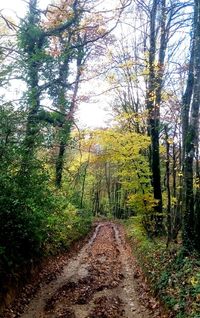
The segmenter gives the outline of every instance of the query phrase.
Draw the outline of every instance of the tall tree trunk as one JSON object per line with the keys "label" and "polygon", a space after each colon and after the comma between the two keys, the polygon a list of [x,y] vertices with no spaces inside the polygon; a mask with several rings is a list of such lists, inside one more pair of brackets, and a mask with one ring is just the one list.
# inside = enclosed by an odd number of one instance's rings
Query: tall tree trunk
{"label": "tall tree trunk", "polygon": [[99,213],[101,212],[100,209],[100,193],[101,181],[100,181],[95,185],[94,192],[93,208],[93,212],[95,216]]}
{"label": "tall tree trunk", "polygon": [[168,131],[168,127],[166,126],[165,125],[165,129],[166,147],[166,177],[167,195],[167,233],[167,246],[168,246],[171,240],[172,236],[172,226],[171,207],[171,200],[170,181],[170,148]]}
{"label": "tall tree trunk", "polygon": [[32,163],[34,158],[35,150],[37,145],[39,132],[40,130],[39,125],[38,114],[40,106],[39,76],[39,70],[41,62],[39,58],[42,48],[42,43],[37,35],[31,33],[31,29],[35,28],[39,34],[39,23],[40,19],[37,8],[37,0],[30,0],[29,5],[29,11],[27,19],[24,24],[21,28],[20,39],[22,43],[22,50],[26,58],[25,62],[25,69],[27,80],[28,91],[27,96],[28,113],[26,127],[25,137],[23,143],[23,155],[21,165],[21,170],[20,172],[23,177],[23,181],[25,182],[25,176],[28,181],[31,174],[30,171],[33,167]]}
{"label": "tall tree trunk", "polygon": [[112,206],[111,191],[111,179],[110,170],[110,166],[109,162],[105,162],[105,175],[106,185],[108,198],[109,206],[109,211],[111,214],[112,210]]}
{"label": "tall tree trunk", "polygon": [[200,104],[200,0],[196,0],[195,2],[196,14],[197,18],[195,32],[196,32],[195,37],[195,62],[194,67],[195,65],[194,84],[194,92],[192,110],[191,114],[192,118],[191,123],[194,127],[193,131],[194,135],[193,137],[194,141],[194,149],[195,155],[194,157],[196,161],[195,169],[195,180],[194,197],[194,219],[195,223],[194,230],[194,236],[195,234],[194,240],[195,240],[194,244],[197,250],[200,251],[200,210],[199,206],[200,200],[200,174],[199,159],[200,161],[199,154],[199,124],[200,116],[199,112]]}
{"label": "tall tree trunk", "polygon": [[188,131],[189,121],[189,114],[192,97],[194,84],[194,40],[192,40],[191,54],[190,57],[189,68],[187,81],[186,88],[184,94],[182,98],[182,108],[181,112],[182,122],[182,163],[183,165],[185,160],[186,144],[186,139]]}
{"label": "tall tree trunk", "polygon": [[59,146],[58,153],[56,160],[55,171],[55,184],[58,189],[61,188],[63,174],[64,164],[65,154],[67,142],[69,138],[71,126],[70,123],[67,123],[61,127],[61,137]]}
{"label": "tall tree trunk", "polygon": [[[176,155],[176,145],[177,144],[173,143],[173,165],[172,169],[173,177],[173,196],[175,199],[176,200],[174,204],[173,211],[172,230],[172,239],[175,241],[177,241],[177,237],[182,225],[181,213],[182,205],[182,189],[181,185],[179,188],[179,191],[177,191],[177,186],[178,182],[177,177],[177,166],[181,167],[182,164],[180,163],[182,162],[181,155],[181,142],[179,143],[178,154],[178,158]],[[180,186],[182,181],[182,176],[180,173],[179,180],[179,184]],[[178,159],[178,164],[177,162]]]}
{"label": "tall tree trunk", "polygon": [[[55,184],[57,188],[61,188],[62,182],[62,176],[64,165],[64,158],[66,147],[68,142],[69,136],[73,122],[73,119],[76,106],[76,101],[79,85],[79,83],[82,71],[81,72],[82,67],[83,55],[83,48],[81,47],[80,46],[77,58],[77,71],[74,89],[72,98],[68,112],[66,116],[65,114],[64,122],[61,128],[61,139],[59,147],[59,153],[56,162],[56,173]],[[67,82],[66,84],[67,76],[66,71],[61,69],[61,81],[63,85],[63,88],[61,88],[61,97],[60,99],[61,105],[67,103],[65,95],[66,94]],[[60,110],[65,113],[66,111],[65,107],[62,107],[64,108]],[[65,63],[67,68],[68,66],[68,58]],[[67,72],[68,74],[68,69]]]}
{"label": "tall tree trunk", "polygon": [[165,0],[162,0],[162,12],[160,48],[159,55],[159,70],[157,74],[155,69],[156,61],[156,22],[158,7],[158,0],[154,0],[151,11],[150,20],[150,39],[149,62],[149,79],[147,97],[147,109],[149,113],[148,126],[148,131],[151,138],[151,146],[150,155],[152,175],[152,183],[154,194],[154,198],[157,202],[155,209],[155,235],[161,234],[163,230],[162,201],[161,181],[160,164],[159,134],[160,124],[160,112],[161,96],[162,86],[164,67],[164,63],[166,47],[166,38],[165,21],[166,17],[165,10]]}
{"label": "tall tree trunk", "polygon": [[63,171],[64,160],[64,156],[66,144],[64,141],[61,141],[59,147],[59,151],[58,156],[56,162],[56,178],[55,183],[57,188],[60,188],[62,179]]}
{"label": "tall tree trunk", "polygon": [[[183,242],[185,247],[189,250],[199,245],[199,241],[198,243],[197,240],[199,229],[196,229],[195,224],[195,213],[194,206],[195,200],[194,177],[194,159],[196,159],[198,146],[199,119],[200,90],[200,0],[195,0],[194,13],[194,81],[193,96],[190,115],[190,118],[187,131],[184,142],[185,148],[184,173],[185,199],[184,203],[183,234]],[[196,217],[198,221],[199,211]]]}
{"label": "tall tree trunk", "polygon": [[88,158],[84,168],[83,180],[82,184],[81,195],[80,207],[82,210],[83,206],[83,202],[85,190],[85,184],[86,178],[88,167],[90,163],[91,149],[91,144],[88,151]]}
{"label": "tall tree trunk", "polygon": [[[187,223],[191,221],[189,221],[190,216],[188,215],[189,211],[187,213],[186,202],[186,197],[188,194],[188,189],[186,195],[186,188],[188,188],[188,182],[187,180],[189,176],[188,175],[187,169],[190,169],[189,162],[186,161],[186,147],[188,131],[189,123],[189,115],[192,98],[193,91],[194,85],[194,39],[192,39],[192,43],[188,75],[186,87],[185,92],[182,99],[181,120],[182,122],[182,138],[181,159],[180,157],[183,177],[181,175],[180,178],[180,196],[179,201],[183,203],[180,207],[180,214],[182,211],[183,215],[183,229],[184,241],[187,241],[187,235],[191,236],[190,231],[191,233],[191,229],[187,229]],[[189,183],[193,182],[191,179]],[[192,174],[193,176],[193,172],[192,170]],[[188,167],[185,166],[187,165]],[[186,184],[187,181],[187,186]]]}
{"label": "tall tree trunk", "polygon": [[200,160],[198,148],[197,147],[197,151],[196,168],[196,192],[194,209],[195,217],[195,246],[199,252],[200,250],[200,210],[200,172]]}

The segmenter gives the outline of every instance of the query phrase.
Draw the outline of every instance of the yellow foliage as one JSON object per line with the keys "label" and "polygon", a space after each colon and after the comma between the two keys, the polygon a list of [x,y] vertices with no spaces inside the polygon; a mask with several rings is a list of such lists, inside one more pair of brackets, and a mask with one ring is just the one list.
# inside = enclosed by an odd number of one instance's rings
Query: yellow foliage
{"label": "yellow foliage", "polygon": [[108,82],[111,84],[116,82],[116,78],[115,74],[109,74],[107,77]]}
{"label": "yellow foliage", "polygon": [[147,75],[145,76],[149,75],[149,69],[147,68],[145,68],[142,73],[141,75]]}
{"label": "yellow foliage", "polygon": [[174,140],[170,138],[168,139],[167,140],[168,145],[169,144],[173,144],[174,142]]}
{"label": "yellow foliage", "polygon": [[192,277],[190,281],[193,287],[196,287],[199,283],[199,281],[197,277]]}
{"label": "yellow foliage", "polygon": [[140,124],[146,121],[146,113],[141,114],[127,113],[119,116],[116,120],[116,125],[111,128],[91,130],[91,131],[86,130],[78,133],[74,133],[73,137],[78,144],[78,148],[74,153],[74,157],[68,168],[69,172],[74,176],[83,174],[86,166],[87,172],[86,192],[90,195],[93,190],[96,183],[100,182],[103,187],[100,191],[105,191],[105,170],[109,167],[109,182],[114,184],[118,183],[121,193],[126,193],[125,204],[133,210],[137,211],[142,214],[151,212],[156,203],[153,198],[151,182],[150,181],[151,174],[148,161],[148,151],[150,143],[150,139],[147,135],[138,133],[132,130],[126,125],[127,119]]}
{"label": "yellow foliage", "polygon": [[118,66],[123,69],[124,68],[129,69],[136,63],[131,59],[129,60],[128,60],[123,63]]}

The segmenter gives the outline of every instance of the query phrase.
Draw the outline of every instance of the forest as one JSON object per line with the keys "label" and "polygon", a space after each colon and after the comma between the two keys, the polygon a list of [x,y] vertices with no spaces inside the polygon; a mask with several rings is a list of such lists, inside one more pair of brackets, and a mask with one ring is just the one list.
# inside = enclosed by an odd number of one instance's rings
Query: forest
{"label": "forest", "polygon": [[[165,308],[157,315],[131,317],[157,317],[200,318],[200,136],[199,132],[200,114],[200,0],[60,0],[46,1],[30,0],[17,0],[22,2],[24,7],[23,17],[6,13],[6,2],[0,6],[0,226],[0,312],[3,318],[20,317],[22,313],[11,316],[5,310],[12,302],[41,262],[71,250],[76,243],[84,240],[95,224],[105,239],[104,249],[106,249],[106,235],[114,235],[117,242],[123,230],[144,279],[160,305],[152,305],[152,310],[158,306]],[[96,124],[99,116],[94,114],[92,127],[87,126],[87,114],[85,111],[85,124],[80,124],[78,108],[84,109],[87,105],[98,107],[102,102],[106,104],[109,117],[106,123]],[[87,317],[126,317],[119,309],[112,315],[90,313]],[[44,317],[68,317],[85,318],[84,314],[74,317],[70,310],[67,314],[52,316],[47,312]],[[23,317],[40,317],[29,314]],[[94,252],[99,248],[97,243]],[[121,309],[121,299],[118,304]]]}

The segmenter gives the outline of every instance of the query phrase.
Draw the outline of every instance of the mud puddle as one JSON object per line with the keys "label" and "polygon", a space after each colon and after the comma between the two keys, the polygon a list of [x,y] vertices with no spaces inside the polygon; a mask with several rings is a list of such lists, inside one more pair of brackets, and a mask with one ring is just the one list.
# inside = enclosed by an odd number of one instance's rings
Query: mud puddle
{"label": "mud puddle", "polygon": [[137,283],[134,278],[134,266],[130,248],[125,241],[124,237],[123,228],[119,225],[109,222],[104,222],[97,225],[93,235],[87,244],[81,250],[76,257],[72,258],[63,268],[61,273],[57,277],[57,279],[43,285],[36,295],[24,309],[24,313],[15,317],[28,318],[98,318],[118,318],[122,317],[127,318],[140,318],[161,317],[158,311],[149,310],[146,306],[139,301],[139,296],[137,290]]}

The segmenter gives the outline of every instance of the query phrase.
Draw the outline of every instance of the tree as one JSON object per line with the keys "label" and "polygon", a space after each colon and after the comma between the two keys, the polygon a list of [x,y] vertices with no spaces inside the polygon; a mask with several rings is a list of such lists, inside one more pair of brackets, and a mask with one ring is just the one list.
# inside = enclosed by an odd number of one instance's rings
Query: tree
{"label": "tree", "polygon": [[[163,128],[168,120],[166,120],[163,114],[168,114],[173,111],[173,104],[177,109],[176,102],[181,100],[180,86],[178,82],[178,70],[177,66],[180,60],[180,49],[183,44],[187,40],[185,36],[181,37],[177,44],[176,32],[185,28],[187,29],[190,24],[190,11],[187,7],[191,6],[191,1],[155,1],[148,2],[148,4],[137,0],[125,13],[127,17],[122,24],[122,39],[115,49],[110,49],[109,56],[112,56],[112,67],[108,79],[113,86],[116,92],[116,98],[113,108],[118,114],[123,110],[129,114],[129,123],[130,129],[139,132],[147,133],[151,138],[151,144],[149,152],[149,160],[152,173],[152,184],[154,191],[154,197],[157,203],[155,207],[155,220],[158,227],[155,231],[155,235],[163,233],[163,221],[164,215],[163,211],[162,193],[164,190],[163,182],[164,176],[161,171],[162,167],[160,163],[160,143],[164,143]],[[178,112],[176,112],[177,116],[175,120],[176,122],[174,134],[177,132]],[[176,158],[177,148],[174,143],[174,165]],[[146,113],[143,117],[143,121],[140,120],[142,114],[146,105]],[[178,220],[178,211],[172,219]],[[176,182],[176,176],[173,171],[174,186]],[[131,27],[133,29],[134,37],[129,31]],[[137,14],[137,19],[133,19],[133,14]],[[185,56],[180,63],[185,63]],[[170,134],[172,134],[172,125],[170,124],[171,129]],[[173,94],[176,101],[171,98]],[[178,225],[172,229],[179,228]]]}
{"label": "tree", "polygon": [[[84,184],[86,185],[85,194],[82,201],[86,203],[85,195],[90,193],[93,203],[89,205],[93,207],[94,214],[99,213],[108,213],[118,218],[128,217],[128,215],[140,213],[143,217],[143,222],[147,228],[147,223],[151,223],[152,213],[152,209],[155,204],[152,194],[152,190],[150,182],[150,173],[148,163],[148,159],[145,154],[145,150],[149,147],[149,137],[130,131],[123,126],[123,117],[120,122],[118,117],[118,127],[102,130],[89,131],[81,142],[81,160],[82,162],[79,176],[83,167]],[[152,234],[151,230],[155,227],[152,223],[149,234]],[[87,167],[87,177],[84,172]],[[82,161],[84,157],[86,161]],[[89,149],[86,149],[86,144]],[[84,152],[87,151],[88,155]],[[90,159],[88,162],[88,156]]]}
{"label": "tree", "polygon": [[[194,4],[194,33],[193,46],[191,52],[191,57],[190,68],[188,76],[188,84],[186,89],[184,102],[183,105],[183,147],[184,183],[184,214],[183,218],[184,222],[183,231],[183,236],[184,246],[189,249],[196,247],[199,251],[199,206],[197,206],[199,202],[199,155],[198,151],[199,143],[199,115],[200,93],[200,20],[200,1],[196,0]],[[193,67],[193,73],[191,72]],[[186,97],[187,101],[185,103]]]}

